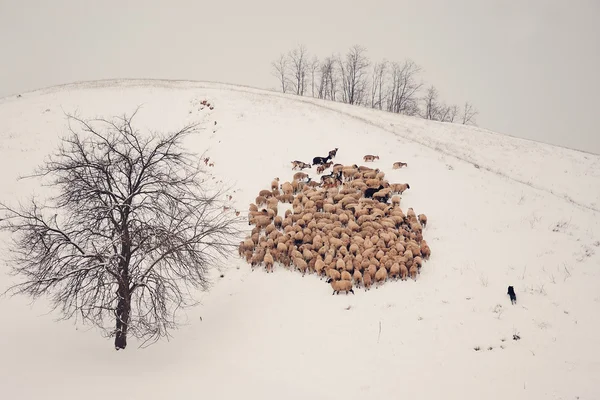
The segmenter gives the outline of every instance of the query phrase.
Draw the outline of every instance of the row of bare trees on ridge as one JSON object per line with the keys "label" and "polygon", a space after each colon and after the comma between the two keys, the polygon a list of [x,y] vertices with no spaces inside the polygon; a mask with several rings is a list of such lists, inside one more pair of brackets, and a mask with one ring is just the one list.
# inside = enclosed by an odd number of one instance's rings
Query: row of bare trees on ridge
{"label": "row of bare trees on ridge", "polygon": [[271,63],[272,72],[279,82],[279,88],[282,92],[368,107],[411,116],[419,116],[426,119],[447,122],[475,125],[478,112],[467,100],[462,108],[457,105],[447,105],[440,99],[438,90],[432,85],[427,86],[418,76],[423,69],[410,59],[400,62],[381,61],[373,62],[368,59],[366,48],[359,45],[352,46],[345,55],[331,55],[321,60],[317,57],[310,55],[305,45],[301,44],[287,53],[283,53]]}

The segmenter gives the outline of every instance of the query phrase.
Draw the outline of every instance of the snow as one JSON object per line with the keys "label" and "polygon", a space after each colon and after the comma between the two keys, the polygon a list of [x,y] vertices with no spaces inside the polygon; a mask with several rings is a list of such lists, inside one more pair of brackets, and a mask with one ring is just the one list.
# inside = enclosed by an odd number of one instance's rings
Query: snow
{"label": "snow", "polygon": [[[71,84],[0,99],[0,200],[15,204],[33,194],[47,194],[36,180],[16,180],[40,164],[67,131],[65,113],[77,112],[80,117],[123,115],[142,105],[135,121],[141,130],[172,131],[190,122],[203,122],[205,130],[188,141],[190,150],[210,157],[219,184],[235,186],[232,206],[244,213],[261,189],[268,188],[273,177],[292,180],[291,160],[309,161],[338,146],[337,162],[361,165],[364,153],[381,156],[373,165],[384,170],[391,182],[411,183],[400,205],[429,216],[424,235],[433,253],[417,281],[391,282],[371,291],[355,290],[355,295],[332,296],[330,286],[316,277],[276,268],[274,274],[254,271],[234,254],[222,279],[217,274],[211,291],[197,294],[202,304],[182,315],[184,325],[169,339],[140,350],[132,338],[126,351],[115,352],[110,338],[102,338],[96,330],[72,321],[56,323],[44,300],[32,305],[23,297],[0,297],[0,388],[3,398],[41,399],[105,399],[117,395],[148,399],[179,398],[342,399],[387,398],[443,399],[599,399],[600,393],[595,379],[600,373],[600,343],[595,336],[600,324],[600,156],[521,139],[463,125],[438,123],[330,102],[217,83],[146,80],[115,80]],[[513,284],[519,302],[513,306],[505,290]],[[17,279],[4,274],[0,276],[0,291]],[[408,162],[408,167],[392,171],[394,161]],[[215,108],[199,110],[204,98]],[[2,255],[9,236],[0,235]]]}

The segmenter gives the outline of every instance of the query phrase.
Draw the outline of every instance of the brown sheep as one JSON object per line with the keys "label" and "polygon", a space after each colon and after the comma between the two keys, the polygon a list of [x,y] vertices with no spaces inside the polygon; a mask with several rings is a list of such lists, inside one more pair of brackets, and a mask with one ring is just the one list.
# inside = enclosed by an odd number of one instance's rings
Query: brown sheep
{"label": "brown sheep", "polygon": [[384,283],[387,279],[388,276],[387,271],[385,268],[386,267],[380,267],[377,271],[375,275],[375,282],[377,283],[377,287]]}
{"label": "brown sheep", "polygon": [[[297,173],[292,182],[285,182],[280,186],[278,177],[271,182],[271,191],[261,191],[255,202],[250,205],[248,215],[249,225],[254,225],[250,236],[239,244],[238,254],[254,267],[263,264],[267,272],[273,272],[274,262],[299,270],[303,275],[314,272],[322,279],[325,274],[329,281],[349,281],[357,287],[364,285],[368,291],[374,282],[377,287],[386,282],[387,278],[407,280],[409,275],[416,279],[424,262],[430,255],[429,247],[423,238],[422,231],[428,222],[424,214],[416,215],[413,209],[409,207],[406,216],[400,206],[401,196],[397,194],[409,188],[408,184],[389,184],[383,171],[365,166],[335,164],[333,169],[344,176],[340,180],[327,185],[310,187],[303,179],[312,182],[306,173]],[[285,210],[285,215],[278,216],[280,202],[291,204]],[[369,195],[365,199],[365,192],[370,186]],[[391,204],[386,203],[391,196]],[[281,195],[278,186],[283,190]]]}
{"label": "brown sheep", "polygon": [[379,160],[379,156],[375,155],[365,155],[363,158],[364,162],[373,162],[375,160]]}
{"label": "brown sheep", "polygon": [[401,194],[408,189],[410,189],[410,185],[407,183],[403,183],[401,184],[390,184],[390,186],[389,186],[392,190],[392,192]]}
{"label": "brown sheep", "polygon": [[273,196],[272,191],[273,190],[268,190],[264,189],[259,192],[259,196],[261,196],[265,198],[266,199],[268,199]]}
{"label": "brown sheep", "polygon": [[397,263],[393,263],[390,269],[389,275],[390,279],[392,278],[396,278],[396,280],[397,280],[400,274],[400,265]]}
{"label": "brown sheep", "polygon": [[407,163],[400,162],[397,162],[393,163],[393,169],[399,169],[405,166],[407,166]]}
{"label": "brown sheep", "polygon": [[405,264],[400,264],[400,276],[403,281],[407,280],[409,271],[408,270]]}
{"label": "brown sheep", "polygon": [[340,290],[341,291],[345,291],[347,295],[349,293],[355,294],[352,288],[352,283],[351,281],[343,280],[338,281],[329,279],[328,283],[330,283],[332,288],[333,288],[333,292],[332,295],[337,293],[339,295]]}
{"label": "brown sheep", "polygon": [[270,252],[268,249],[264,257],[265,268],[267,272],[273,272],[273,267],[274,261],[273,257]]}
{"label": "brown sheep", "polygon": [[272,191],[278,189],[279,187],[279,177],[276,177],[271,183],[271,189]]}
{"label": "brown sheep", "polygon": [[414,263],[410,268],[409,271],[410,275],[413,280],[416,280],[418,271],[417,267]]}
{"label": "brown sheep", "polygon": [[357,287],[360,287],[361,283],[363,279],[363,275],[361,273],[358,269],[356,269],[353,274],[353,278],[355,282]]}
{"label": "brown sheep", "polygon": [[363,283],[365,287],[365,291],[369,290],[371,286],[372,282],[372,278],[370,273],[366,272],[365,273],[363,276]]}
{"label": "brown sheep", "polygon": [[298,180],[302,180],[308,178],[308,174],[307,174],[303,172],[298,172],[293,175],[293,180],[300,181]]}
{"label": "brown sheep", "polygon": [[423,255],[423,259],[427,260],[430,258],[431,252],[431,251],[426,241],[424,240],[422,240],[420,245],[421,249],[421,254]]}

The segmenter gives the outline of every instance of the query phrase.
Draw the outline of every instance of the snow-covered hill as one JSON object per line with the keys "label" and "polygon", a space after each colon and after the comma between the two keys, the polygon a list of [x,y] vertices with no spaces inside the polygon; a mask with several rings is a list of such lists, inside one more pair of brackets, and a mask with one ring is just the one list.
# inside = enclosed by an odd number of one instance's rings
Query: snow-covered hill
{"label": "snow-covered hill", "polygon": [[[377,290],[333,297],[325,281],[276,268],[274,275],[253,271],[235,254],[210,292],[198,294],[203,304],[187,312],[187,325],[174,332],[174,338],[140,350],[134,340],[125,352],[115,352],[110,341],[102,339],[95,330],[68,322],[56,323],[43,302],[30,307],[26,298],[0,298],[0,392],[3,398],[38,399],[105,399],[117,396],[143,399],[236,398],[285,399],[411,399],[600,399],[596,376],[600,375],[600,343],[595,336],[600,323],[600,157],[465,126],[432,122],[362,108],[223,84],[188,82],[127,80],[90,82],[60,86],[0,99],[0,200],[13,203],[40,189],[34,181],[17,181],[17,176],[30,173],[59,142],[59,136],[66,134],[65,113],[77,112],[82,118],[128,114],[141,105],[136,121],[140,129],[174,130],[190,122],[203,121],[207,129],[189,142],[192,150],[209,155],[217,178],[236,187],[231,206],[245,213],[261,189],[268,189],[272,179],[292,180],[291,160],[309,160],[338,146],[336,162],[361,165],[364,153],[381,156],[375,163],[391,181],[411,184],[402,197],[402,207],[427,214],[429,221],[424,233],[433,253],[417,281],[389,282]],[[519,304],[512,306],[506,292],[508,284],[515,287]],[[9,269],[3,265],[0,291],[16,279],[3,274]],[[391,170],[394,161],[408,162],[408,168]],[[199,101],[207,99],[215,108],[200,110]],[[9,236],[0,235],[2,252]]]}

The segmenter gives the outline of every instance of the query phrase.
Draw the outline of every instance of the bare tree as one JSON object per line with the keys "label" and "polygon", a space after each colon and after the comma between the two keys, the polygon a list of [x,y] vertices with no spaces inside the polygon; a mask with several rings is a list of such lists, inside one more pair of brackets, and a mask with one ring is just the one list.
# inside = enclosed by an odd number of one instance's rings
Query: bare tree
{"label": "bare tree", "polygon": [[311,96],[315,98],[316,80],[316,76],[320,66],[318,58],[314,55],[309,65],[309,69],[311,76]]}
{"label": "bare tree", "polygon": [[[227,256],[238,234],[236,218],[229,212],[224,212],[220,191],[205,190],[199,161],[180,147],[184,138],[197,131],[196,125],[189,125],[174,133],[142,135],[133,128],[132,120],[137,112],[129,117],[86,121],[69,115],[70,136],[66,137],[57,152],[30,177],[52,177],[50,185],[58,191],[47,207],[33,198],[28,206],[13,208],[1,203],[0,228],[13,233],[12,258],[12,274],[23,277],[24,281],[9,288],[9,292],[26,295],[35,299],[47,294],[51,295],[53,309],[60,309],[63,319],[78,317],[99,327],[114,338],[115,350],[126,349],[128,334],[144,340],[144,344],[169,335],[168,330],[177,326],[175,315],[179,309],[194,303],[190,289],[207,289],[210,283],[207,276],[208,269]],[[77,133],[70,125],[73,120],[80,129]],[[110,319],[116,328],[110,330]]]}
{"label": "bare tree", "polygon": [[424,106],[423,113],[422,117],[426,119],[433,120],[440,120],[440,113],[441,109],[440,105],[438,101],[438,91],[432,84],[427,90],[427,92],[424,98]]}
{"label": "bare tree", "polygon": [[448,119],[447,122],[449,122],[454,123],[454,122],[458,115],[460,111],[459,107],[457,105],[453,105],[449,107]]}
{"label": "bare tree", "polygon": [[369,60],[365,55],[366,49],[358,44],[349,49],[344,60],[339,59],[339,64],[342,82],[342,101],[349,104],[361,105],[366,94],[367,86],[367,70],[370,64]]}
{"label": "bare tree", "polygon": [[476,125],[475,117],[478,115],[478,111],[468,102],[465,102],[465,105],[463,111],[462,120],[462,124],[465,124]]}
{"label": "bare tree", "polygon": [[335,58],[332,56],[324,59],[320,66],[320,81],[318,91],[318,97],[322,99],[327,99],[335,101],[336,99],[338,76],[335,66]]}
{"label": "bare tree", "polygon": [[291,70],[293,78],[293,84],[296,94],[300,95],[304,95],[306,87],[306,79],[308,72],[308,67],[309,63],[308,58],[308,53],[306,47],[302,44],[293,50],[289,52],[289,57],[291,65]]}
{"label": "bare tree", "polygon": [[391,67],[391,79],[388,100],[388,111],[408,115],[417,115],[419,112],[418,97],[419,91],[423,85],[422,82],[417,82],[417,74],[421,72],[421,68],[411,60],[407,60],[402,64],[394,62]]}
{"label": "bare tree", "polygon": [[272,62],[273,74],[279,81],[281,88],[282,92],[285,93],[288,87],[288,75],[289,61],[286,55],[281,54],[278,59]]}
{"label": "bare tree", "polygon": [[370,104],[371,108],[379,108],[380,110],[383,108],[383,104],[385,100],[384,89],[384,85],[387,69],[387,61],[384,60],[383,62],[374,64],[373,69],[373,73],[371,81],[371,100]]}

